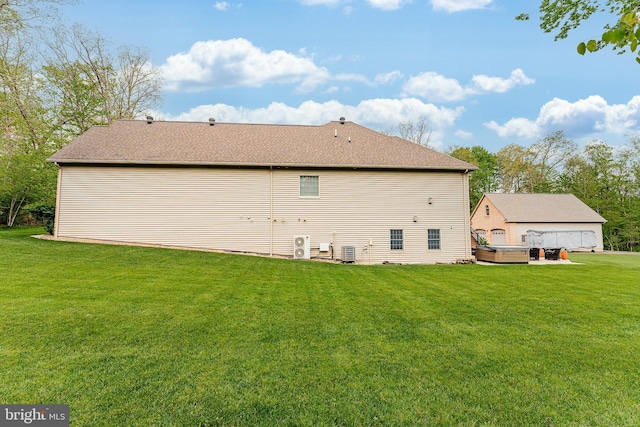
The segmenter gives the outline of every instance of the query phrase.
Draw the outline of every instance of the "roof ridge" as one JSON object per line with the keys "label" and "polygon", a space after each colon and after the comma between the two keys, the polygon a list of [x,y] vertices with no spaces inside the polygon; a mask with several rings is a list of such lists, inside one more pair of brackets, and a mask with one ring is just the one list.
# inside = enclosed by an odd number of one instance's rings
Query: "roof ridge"
{"label": "roof ridge", "polygon": [[52,156],[49,161],[61,163],[75,163],[191,165],[261,165],[268,166],[283,165],[313,167],[374,168],[412,170],[445,170],[465,172],[478,169],[474,165],[404,139],[379,132],[353,122],[334,121],[318,125],[241,123],[157,121],[149,120],[118,120],[110,126],[93,127]]}

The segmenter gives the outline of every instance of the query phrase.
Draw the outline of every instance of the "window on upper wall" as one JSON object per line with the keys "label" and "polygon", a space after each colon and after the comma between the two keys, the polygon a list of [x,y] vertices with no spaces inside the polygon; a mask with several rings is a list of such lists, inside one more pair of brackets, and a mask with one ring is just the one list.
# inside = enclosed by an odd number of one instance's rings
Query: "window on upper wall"
{"label": "window on upper wall", "polygon": [[490,209],[488,205],[485,205],[485,215],[488,215],[486,216],[490,215]]}
{"label": "window on upper wall", "polygon": [[319,197],[319,176],[300,176],[300,192],[299,190],[300,197]]}
{"label": "window on upper wall", "polygon": [[403,230],[399,229],[393,229],[391,230],[390,231],[390,249],[393,250],[403,250]]}
{"label": "window on upper wall", "polygon": [[438,229],[429,229],[428,232],[428,249],[433,250],[437,250],[441,249],[441,245],[440,230]]}

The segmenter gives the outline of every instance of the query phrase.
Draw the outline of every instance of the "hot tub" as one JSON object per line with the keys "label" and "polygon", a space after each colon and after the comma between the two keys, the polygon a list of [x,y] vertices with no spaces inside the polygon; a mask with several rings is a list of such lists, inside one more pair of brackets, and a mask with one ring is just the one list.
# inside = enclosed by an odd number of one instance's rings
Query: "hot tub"
{"label": "hot tub", "polygon": [[529,260],[529,247],[521,246],[476,246],[476,260],[501,264],[528,264]]}

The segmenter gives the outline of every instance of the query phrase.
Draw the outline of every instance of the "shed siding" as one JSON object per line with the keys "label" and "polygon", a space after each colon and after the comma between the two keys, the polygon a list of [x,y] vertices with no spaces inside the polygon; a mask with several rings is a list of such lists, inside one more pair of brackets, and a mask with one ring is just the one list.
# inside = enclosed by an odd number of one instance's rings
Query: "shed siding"
{"label": "shed siding", "polygon": [[[62,167],[60,176],[57,235],[61,237],[74,237],[264,253],[272,253],[288,256],[293,255],[293,235],[307,235],[311,237],[312,256],[330,256],[318,250],[320,243],[333,243],[336,258],[340,258],[342,245],[356,246],[356,262],[437,263],[470,258],[468,195],[468,176],[460,172],[419,172],[304,170],[273,170],[112,167]],[[320,179],[320,198],[299,198],[299,175],[318,175]],[[390,251],[389,233],[391,229],[404,229],[404,250]],[[427,229],[439,229],[441,234],[441,250],[427,250]]]}

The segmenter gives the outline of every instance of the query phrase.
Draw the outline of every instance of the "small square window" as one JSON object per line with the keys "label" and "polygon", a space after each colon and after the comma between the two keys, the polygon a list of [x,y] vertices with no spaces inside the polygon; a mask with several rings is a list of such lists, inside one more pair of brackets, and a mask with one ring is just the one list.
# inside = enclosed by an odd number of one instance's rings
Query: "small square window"
{"label": "small square window", "polygon": [[433,250],[437,250],[441,249],[440,229],[429,229],[428,232],[428,249]]}
{"label": "small square window", "polygon": [[300,197],[319,197],[319,176],[300,176]]}
{"label": "small square window", "polygon": [[393,250],[403,250],[403,230],[392,230],[394,229],[390,230],[390,249]]}

